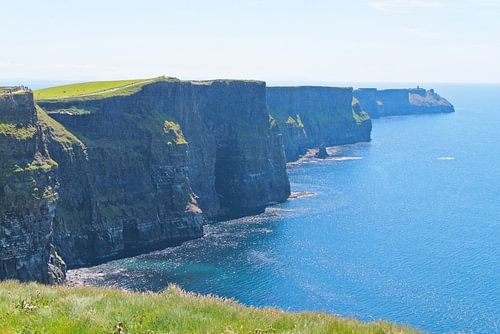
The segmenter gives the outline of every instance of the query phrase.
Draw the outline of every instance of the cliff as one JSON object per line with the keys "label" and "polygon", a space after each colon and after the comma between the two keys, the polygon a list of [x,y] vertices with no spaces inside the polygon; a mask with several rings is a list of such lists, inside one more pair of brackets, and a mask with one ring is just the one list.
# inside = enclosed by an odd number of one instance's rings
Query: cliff
{"label": "cliff", "polygon": [[172,79],[159,79],[123,93],[39,100],[40,113],[50,152],[59,165],[60,201],[55,215],[54,242],[69,266],[80,266],[176,244],[202,236],[204,220],[239,216],[262,211],[266,205],[286,200],[290,193],[281,135],[271,129],[266,106],[264,83],[237,81],[184,82]]}
{"label": "cliff", "polygon": [[58,197],[55,175],[58,165],[48,154],[44,137],[38,119],[33,100],[32,92],[23,88],[0,92],[0,279],[18,279],[23,281],[34,280],[46,283],[53,283],[64,279],[64,263],[59,259],[52,246],[53,221]]}
{"label": "cliff", "polygon": [[56,282],[64,279],[65,264],[57,253],[56,248],[70,267],[86,265],[177,244],[203,235],[203,225],[207,219],[222,219],[261,212],[267,205],[286,200],[290,193],[281,133],[271,125],[266,105],[266,88],[263,82],[217,80],[202,82],[184,82],[169,77],[143,80],[108,82],[104,92],[94,92],[102,83],[90,83],[51,88],[37,93],[39,99],[36,108],[31,91],[25,89],[1,91],[0,100],[0,279],[11,278],[44,282]]}
{"label": "cliff", "polygon": [[321,145],[330,146],[360,142],[370,140],[371,128],[371,121],[354,97],[352,88],[316,87],[268,87],[267,92],[267,104],[273,119],[282,132],[287,161],[293,161],[306,152],[308,148],[317,147]]}
{"label": "cliff", "polygon": [[[206,82],[193,82],[191,86],[193,91],[193,110],[198,114],[204,126],[204,132],[214,138],[215,145],[207,148],[206,143],[198,143],[191,122],[180,122],[186,129],[186,138],[193,141],[195,147],[208,149],[208,153],[215,152],[212,156],[213,162],[201,164],[201,170],[211,165],[214,170],[215,180],[207,183],[206,179],[193,176],[193,187],[201,202],[206,198],[212,198],[211,202],[216,204],[218,197],[220,209],[214,216],[223,217],[233,217],[262,211],[266,205],[287,200],[290,190],[281,134],[271,127],[266,102],[266,86],[264,82],[219,80]],[[204,210],[215,211],[215,207],[210,207],[202,204]],[[211,189],[209,197],[202,189]],[[191,155],[195,160],[201,155]],[[198,174],[199,170],[194,169],[193,173]],[[201,156],[207,157],[207,152]]]}
{"label": "cliff", "polygon": [[49,136],[49,149],[59,163],[60,191],[61,201],[55,217],[55,244],[60,248],[62,256],[70,266],[84,265],[133,254],[146,250],[163,247],[201,236],[203,220],[191,192],[187,172],[187,144],[181,140],[182,132],[175,133],[176,124],[165,114],[155,109],[149,109],[131,96],[83,101],[67,101],[56,103],[39,103],[46,109],[52,111],[51,116],[65,126],[53,122],[45,126],[50,133],[66,129],[75,137],[64,140]]}
{"label": "cliff", "polygon": [[433,89],[427,90],[421,88],[411,89],[395,89],[379,90],[372,88],[362,88],[354,91],[354,95],[360,102],[364,110],[373,118],[388,116],[430,113],[447,113],[454,112],[454,108],[451,103],[436,93]]}

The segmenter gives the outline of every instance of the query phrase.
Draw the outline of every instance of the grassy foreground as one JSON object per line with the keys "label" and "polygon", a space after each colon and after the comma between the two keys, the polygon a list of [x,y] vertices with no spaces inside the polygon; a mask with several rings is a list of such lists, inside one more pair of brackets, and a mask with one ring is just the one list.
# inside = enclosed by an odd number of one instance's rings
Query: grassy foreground
{"label": "grassy foreground", "polygon": [[92,288],[49,287],[33,283],[25,284],[9,281],[0,283],[0,333],[226,333],[348,333],[352,334],[359,333],[417,333],[416,331],[383,322],[365,323],[320,313],[288,313],[274,309],[260,309],[243,306],[233,301],[207,296],[202,296],[184,292],[177,287],[169,287],[164,293],[135,293],[112,289]]}

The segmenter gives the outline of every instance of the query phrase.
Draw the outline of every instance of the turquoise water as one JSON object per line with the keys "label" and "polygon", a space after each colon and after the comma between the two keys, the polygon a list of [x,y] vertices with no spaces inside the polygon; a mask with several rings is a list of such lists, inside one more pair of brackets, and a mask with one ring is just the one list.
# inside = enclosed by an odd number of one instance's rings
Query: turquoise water
{"label": "turquoise water", "polygon": [[174,248],[71,272],[70,276],[93,284],[118,286],[136,290],[161,290],[173,282],[188,290],[231,297],[249,305],[274,306],[293,311],[320,310],[364,320],[384,319],[410,325],[434,333],[451,332],[500,333],[500,86],[442,86],[437,89],[455,104],[457,112],[453,114],[414,116],[382,119],[374,121],[373,142],[340,148],[334,160],[307,163],[289,168],[292,190],[314,192],[315,196],[301,198],[270,208],[263,215],[207,226],[207,237]]}

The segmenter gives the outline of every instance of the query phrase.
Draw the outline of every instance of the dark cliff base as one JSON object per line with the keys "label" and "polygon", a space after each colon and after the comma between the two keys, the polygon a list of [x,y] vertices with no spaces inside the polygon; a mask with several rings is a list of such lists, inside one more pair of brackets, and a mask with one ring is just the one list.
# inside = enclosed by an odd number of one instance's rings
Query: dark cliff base
{"label": "dark cliff base", "polygon": [[120,251],[112,253],[108,255],[96,256],[95,258],[91,258],[87,257],[86,261],[84,262],[65,263],[65,269],[68,270],[89,267],[95,266],[112,261],[125,258],[132,257],[156,251],[165,249],[171,247],[181,246],[184,242],[203,237],[203,233],[198,234],[200,235],[190,237],[178,238],[172,238],[161,241],[146,244],[133,247],[129,247]]}
{"label": "dark cliff base", "polygon": [[454,112],[454,108],[452,104],[442,97],[437,94],[433,89],[427,90],[419,88],[413,89],[394,89],[380,90],[369,88],[354,90],[354,95],[359,101],[363,109],[373,118],[377,118],[387,116],[392,116],[416,114],[431,113],[447,113]]}

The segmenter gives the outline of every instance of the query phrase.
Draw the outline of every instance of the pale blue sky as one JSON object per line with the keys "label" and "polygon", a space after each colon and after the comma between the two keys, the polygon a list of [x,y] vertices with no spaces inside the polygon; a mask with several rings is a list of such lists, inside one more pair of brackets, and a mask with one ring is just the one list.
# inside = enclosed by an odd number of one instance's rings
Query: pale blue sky
{"label": "pale blue sky", "polygon": [[65,0],[38,0],[2,1],[0,9],[0,82],[18,78],[42,80],[83,80],[149,77],[163,74],[188,79],[211,78],[253,78],[278,83],[358,82],[500,82],[500,0],[316,0],[163,0],[98,0],[75,1]]}

